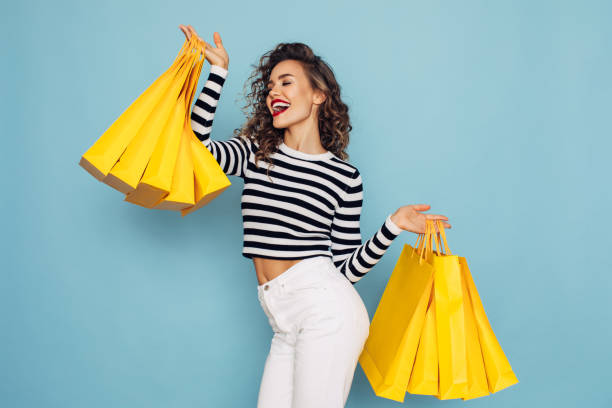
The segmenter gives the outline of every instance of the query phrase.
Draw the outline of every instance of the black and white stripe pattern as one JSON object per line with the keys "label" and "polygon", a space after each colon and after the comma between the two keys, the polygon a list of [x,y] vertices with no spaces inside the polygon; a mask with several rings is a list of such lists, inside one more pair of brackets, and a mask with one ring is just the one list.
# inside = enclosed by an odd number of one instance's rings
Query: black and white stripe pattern
{"label": "black and white stripe pattern", "polygon": [[357,168],[328,151],[322,154],[308,154],[291,148],[283,143],[270,157],[274,164],[267,175],[268,163],[260,160],[256,168],[254,157],[259,145],[243,137],[233,137],[225,141],[211,140],[210,135],[215,111],[228,70],[212,64],[209,76],[191,112],[192,130],[213,155],[225,173],[243,178],[245,182],[241,202],[244,235],[242,256],[281,259],[301,259],[322,255],[331,257],[336,267],[353,284],[360,280],[382,257],[392,242],[402,231],[388,216],[383,224],[370,239],[363,244],[360,229],[360,221],[363,199],[363,185],[361,176]]}

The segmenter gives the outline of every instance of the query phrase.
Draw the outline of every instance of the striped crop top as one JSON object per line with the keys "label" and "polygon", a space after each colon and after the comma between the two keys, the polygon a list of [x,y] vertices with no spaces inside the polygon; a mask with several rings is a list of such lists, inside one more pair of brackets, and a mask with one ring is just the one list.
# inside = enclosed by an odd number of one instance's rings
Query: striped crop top
{"label": "striped crop top", "polygon": [[375,234],[363,244],[360,229],[360,219],[363,197],[362,178],[357,168],[328,151],[321,154],[310,154],[293,149],[282,142],[274,153],[269,156],[275,165],[270,168],[270,179],[266,174],[269,164],[261,159],[255,166],[255,153],[258,149],[258,144],[241,135],[223,141],[211,140],[210,136],[214,114],[228,70],[212,64],[210,74],[192,110],[191,123],[194,133],[210,151],[226,174],[244,178],[244,185],[241,200],[244,233],[242,255],[249,258],[256,257],[279,259],[302,259],[322,255],[331,257],[336,268],[354,285],[379,261],[393,241],[403,231],[391,219],[389,214],[385,221]]}

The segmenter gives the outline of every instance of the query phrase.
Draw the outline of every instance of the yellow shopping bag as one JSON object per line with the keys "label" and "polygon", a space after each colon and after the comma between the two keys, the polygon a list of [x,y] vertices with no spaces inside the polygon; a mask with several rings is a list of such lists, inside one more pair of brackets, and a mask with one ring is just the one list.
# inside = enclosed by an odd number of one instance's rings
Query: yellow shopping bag
{"label": "yellow shopping bag", "polygon": [[415,362],[409,380],[407,391],[413,394],[430,395],[438,395],[439,389],[438,385],[439,381],[438,368],[438,348],[436,331],[435,308],[435,298],[432,291],[430,297],[430,303],[427,310],[424,324],[420,339]]}
{"label": "yellow shopping bag", "polygon": [[105,178],[110,170],[116,163],[128,145],[150,115],[157,103],[167,90],[179,72],[187,63],[187,53],[196,43],[192,36],[192,41],[185,41],[172,65],[143,92],[111,125],[93,145],[82,155],[79,164],[82,167],[96,178],[101,181]]}
{"label": "yellow shopping bag", "polygon": [[428,248],[422,234],[419,234],[415,247],[405,244],[384,291],[370,325],[370,332],[360,356],[359,361],[376,395],[403,403],[412,370],[419,341],[426,315],[426,311],[433,284],[433,267],[431,263],[431,248]]}
{"label": "yellow shopping bag", "polygon": [[[196,136],[193,131],[190,122],[190,110],[188,109],[181,142],[181,152],[177,161],[175,171],[178,177],[174,181],[170,194],[162,199],[154,208],[180,210],[182,217],[206,205],[232,184],[212,154]],[[200,65],[197,76],[192,84],[194,88],[188,103],[191,104],[199,75]]]}
{"label": "yellow shopping bag", "polygon": [[478,332],[471,300],[469,294],[467,283],[465,279],[465,272],[463,268],[464,258],[460,257],[460,261],[462,268],[462,284],[465,313],[466,348],[467,360],[468,388],[466,394],[461,398],[464,400],[476,398],[483,396],[489,395],[488,385]]}
{"label": "yellow shopping bag", "polygon": [[[433,255],[434,277],[434,292],[435,296],[439,367],[439,390],[438,399],[460,398],[467,393],[467,365],[465,324],[462,286],[461,281],[461,271],[458,256],[438,252]],[[439,228],[443,228],[439,223]]]}
{"label": "yellow shopping bag", "polygon": [[200,49],[189,49],[186,65],[182,66],[179,72],[167,90],[156,104],[144,123],[130,142],[116,164],[112,168],[109,173],[102,181],[116,189],[126,194],[135,189],[142,176],[160,136],[165,128],[173,109],[177,103],[180,92],[193,68],[193,64],[200,53]]}
{"label": "yellow shopping bag", "polygon": [[[442,223],[437,219],[437,233],[431,220],[427,220],[425,234],[419,234],[418,248],[423,249],[426,256],[429,275],[434,285],[420,285],[407,273],[415,265],[409,265],[405,272],[396,276],[405,277],[405,286],[402,290],[392,291],[398,285],[393,279],[400,269],[402,257],[415,253],[412,247],[406,245],[384,293],[372,322],[369,338],[359,360],[377,396],[403,401],[404,397],[402,389],[409,371],[406,391],[415,394],[435,395],[438,399],[460,398],[467,400],[487,395],[518,382],[489,324],[465,259],[450,252]],[[415,310],[409,322],[393,315],[389,310],[399,310],[408,305],[413,305],[409,310]],[[383,301],[388,292],[398,304],[386,305]],[[418,334],[413,331],[418,327],[422,327]],[[412,294],[407,288],[414,285]],[[413,306],[416,299],[419,306]],[[387,317],[378,321],[377,317]],[[413,250],[406,252],[407,247]]]}
{"label": "yellow shopping bag", "polygon": [[194,188],[193,167],[190,156],[188,131],[185,127],[190,127],[190,119],[187,115],[190,107],[204,61],[205,53],[203,44],[198,46],[203,52],[198,56],[186,82],[173,109],[172,114],[160,136],[144,173],[135,190],[128,193],[124,200],[149,208],[180,210],[194,204]]}
{"label": "yellow shopping bag", "polygon": [[463,277],[467,286],[467,291],[469,294],[474,315],[475,322],[477,329],[488,382],[489,392],[494,393],[519,382],[513,371],[491,327],[483,307],[482,303],[466,261],[464,257],[460,257]]}
{"label": "yellow shopping bag", "polygon": [[[465,400],[484,396],[514,384],[518,382],[494,334],[488,321],[465,258],[458,256],[461,274],[461,284],[463,300],[464,316],[465,349],[467,362],[467,389],[460,397]],[[437,237],[439,242],[441,234],[446,250],[446,254],[451,255],[446,239],[443,226],[439,220]],[[435,270],[434,275],[439,271]]]}
{"label": "yellow shopping bag", "polygon": [[195,177],[195,203],[193,206],[186,208],[181,211],[181,215],[184,216],[198,209],[207,204],[215,198],[231,184],[227,177],[212,154],[195,135],[190,127],[188,132],[191,140],[191,151]]}
{"label": "yellow shopping bag", "polygon": [[159,200],[152,208],[156,209],[180,211],[195,205],[195,200],[194,168],[193,166],[188,129],[189,125],[185,123],[181,136],[179,153],[174,170],[171,190],[169,194]]}

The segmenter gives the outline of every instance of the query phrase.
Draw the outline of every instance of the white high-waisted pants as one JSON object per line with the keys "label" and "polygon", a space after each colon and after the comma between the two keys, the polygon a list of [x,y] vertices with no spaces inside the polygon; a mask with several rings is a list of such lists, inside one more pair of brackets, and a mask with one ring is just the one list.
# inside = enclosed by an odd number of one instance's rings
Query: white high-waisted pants
{"label": "white high-waisted pants", "polygon": [[344,408],[351,387],[358,360],[369,333],[370,320],[366,307],[353,285],[336,269],[330,257],[319,256],[304,259],[292,266],[280,275],[258,287],[259,300],[273,331],[270,349],[264,367],[258,398],[257,408]]}

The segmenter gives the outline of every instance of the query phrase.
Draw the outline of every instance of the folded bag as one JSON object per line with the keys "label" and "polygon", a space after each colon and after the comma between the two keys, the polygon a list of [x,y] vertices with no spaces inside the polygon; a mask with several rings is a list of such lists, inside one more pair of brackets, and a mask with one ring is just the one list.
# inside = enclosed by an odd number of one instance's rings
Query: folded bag
{"label": "folded bag", "polygon": [[198,139],[191,128],[190,107],[194,97],[205,56],[204,43],[192,35],[184,44],[172,66],[145,91],[111,126],[82,157],[79,164],[99,180],[124,193],[126,201],[149,208],[181,211],[182,217],[209,203],[231,184],[229,180],[210,151]]}
{"label": "folded bag", "polygon": [[191,140],[191,156],[193,163],[195,178],[195,205],[181,210],[181,215],[184,216],[196,210],[209,203],[226,189],[230,184],[229,180],[210,151],[201,143],[190,128],[188,133]]}
{"label": "folded bag", "polygon": [[195,44],[195,40],[185,42],[171,66],[146,89],[111,125],[102,135],[81,157],[79,165],[99,180],[103,180],[125,150],[127,146],[149,116],[155,106],[175,78],[180,69],[184,67],[187,62],[187,56],[186,51]]}
{"label": "folded bag", "polygon": [[[189,110],[205,57],[205,47],[198,42],[196,49],[196,59],[181,90],[177,101],[174,105],[172,112],[159,138],[147,165],[145,171],[136,188],[127,194],[125,200],[148,208],[180,210],[194,204],[194,191],[193,166],[190,159],[177,164],[178,158],[191,155],[185,131],[185,127],[190,125]],[[172,194],[167,197],[171,190]]]}
{"label": "folded bag", "polygon": [[114,188],[126,194],[135,189],[142,176],[160,136],[161,136],[175,106],[182,103],[177,99],[193,67],[194,62],[201,51],[190,49],[187,56],[187,63],[182,66],[175,78],[157,102],[142,126],[134,136],[117,162],[111,169],[109,173],[102,181]]}
{"label": "folded bag", "polygon": [[[183,217],[209,203],[231,185],[229,179],[207,147],[198,139],[193,131],[191,126],[189,108],[188,111],[188,118],[185,122],[181,147],[181,154],[177,163],[177,172],[182,172],[188,169],[193,169],[189,174],[189,180],[185,174],[185,183],[189,182],[193,190],[193,195],[195,203],[191,206],[179,208]],[[171,195],[175,190],[174,186],[170,196],[165,198],[156,208],[169,203],[173,206],[177,199]],[[191,102],[194,94],[201,68],[201,64],[198,69],[198,73],[192,83],[193,90],[187,106],[191,106]]]}

